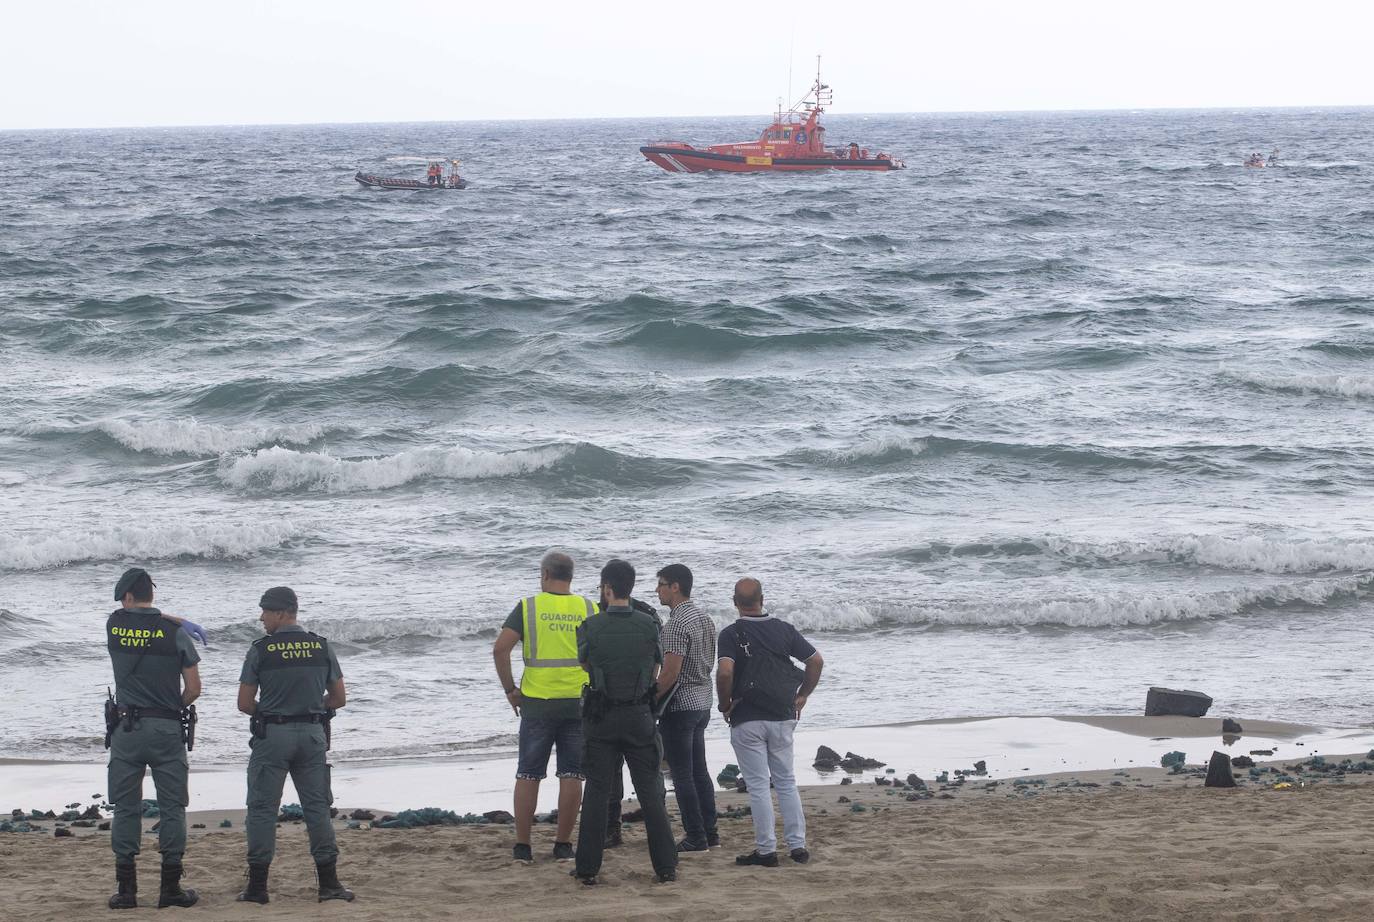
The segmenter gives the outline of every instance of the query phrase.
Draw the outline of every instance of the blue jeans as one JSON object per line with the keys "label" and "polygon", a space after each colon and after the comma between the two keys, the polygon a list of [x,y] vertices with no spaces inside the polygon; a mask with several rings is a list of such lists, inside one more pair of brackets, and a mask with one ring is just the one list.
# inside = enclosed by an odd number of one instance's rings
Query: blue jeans
{"label": "blue jeans", "polygon": [[747,721],[731,729],[731,742],[748,789],[757,849],[761,854],[776,852],[775,820],[770,789],[771,780],[783,818],[785,840],[789,849],[805,847],[806,823],[793,769],[793,737],[796,721]]}
{"label": "blue jeans", "polygon": [[518,763],[516,777],[525,780],[541,780],[545,777],[551,752],[557,747],[556,776],[561,779],[570,778],[582,780],[582,761],[584,746],[581,718],[559,719],[522,717],[520,722]]}
{"label": "blue jeans", "polygon": [[704,735],[712,713],[708,710],[667,711],[660,720],[659,730],[674,784],[674,791],[686,838],[694,842],[704,842],[707,836],[717,834],[717,822],[713,780],[706,762]]}

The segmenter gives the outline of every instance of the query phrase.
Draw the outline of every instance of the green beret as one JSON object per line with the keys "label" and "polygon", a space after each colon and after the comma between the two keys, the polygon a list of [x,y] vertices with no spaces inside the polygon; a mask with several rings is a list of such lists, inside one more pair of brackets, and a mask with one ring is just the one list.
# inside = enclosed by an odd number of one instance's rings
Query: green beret
{"label": "green beret", "polygon": [[136,567],[126,570],[117,582],[114,589],[114,601],[122,601],[123,597],[132,589],[133,585],[140,577],[148,576],[147,571],[142,568]]}

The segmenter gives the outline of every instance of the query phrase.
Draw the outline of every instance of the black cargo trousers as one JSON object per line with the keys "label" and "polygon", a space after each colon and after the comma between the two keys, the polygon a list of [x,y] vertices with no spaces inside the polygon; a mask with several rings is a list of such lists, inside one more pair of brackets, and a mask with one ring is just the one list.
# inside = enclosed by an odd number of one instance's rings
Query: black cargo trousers
{"label": "black cargo trousers", "polygon": [[592,877],[599,873],[603,857],[608,802],[622,759],[628,765],[634,789],[643,810],[651,861],[655,872],[661,874],[673,872],[677,864],[677,854],[665,801],[666,795],[660,769],[662,750],[653,713],[648,703],[611,706],[599,720],[583,719],[584,744],[583,771],[586,779],[576,854],[575,872],[580,877]]}

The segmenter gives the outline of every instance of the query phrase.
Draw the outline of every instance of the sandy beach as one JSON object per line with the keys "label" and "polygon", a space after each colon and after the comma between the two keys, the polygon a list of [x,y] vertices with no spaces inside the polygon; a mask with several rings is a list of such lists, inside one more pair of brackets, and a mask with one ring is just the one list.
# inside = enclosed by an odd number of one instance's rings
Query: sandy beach
{"label": "sandy beach", "polygon": [[[502,825],[392,829],[348,829],[340,818],[341,878],[359,894],[355,904],[317,904],[302,825],[282,824],[269,906],[235,904],[243,873],[242,811],[196,812],[187,860],[187,884],[200,890],[201,904],[187,914],[212,919],[610,919],[864,919],[1173,920],[1179,917],[1364,920],[1374,914],[1374,854],[1367,837],[1374,820],[1374,774],[1290,771],[1298,760],[1258,761],[1259,778],[1240,768],[1238,789],[1205,789],[1197,767],[1177,774],[1153,767],[992,779],[971,776],[962,784],[932,785],[930,799],[907,800],[910,791],[872,779],[804,788],[814,861],[802,867],[784,859],[779,869],[736,869],[732,857],[753,847],[748,817],[722,820],[723,849],[683,859],[676,884],[654,884],[640,825],[629,825],[624,848],[608,851],[599,886],[581,887],[550,857],[552,827],[536,826],[534,867],[510,862],[511,827]],[[72,839],[37,833],[0,835],[0,872],[9,883],[6,907],[14,919],[55,920],[109,918],[104,902],[113,885],[107,834],[82,828]],[[150,836],[141,863],[145,915],[155,913],[156,851]],[[722,810],[746,804],[748,796],[732,792],[721,796]],[[1275,789],[1279,777],[1291,778],[1291,787]],[[1367,752],[1349,755],[1358,765]]]}

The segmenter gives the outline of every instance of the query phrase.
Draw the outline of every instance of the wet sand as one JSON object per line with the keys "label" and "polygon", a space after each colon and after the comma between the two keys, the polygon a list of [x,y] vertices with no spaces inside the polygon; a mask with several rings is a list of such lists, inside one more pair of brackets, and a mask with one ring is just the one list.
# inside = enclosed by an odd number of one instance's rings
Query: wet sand
{"label": "wet sand", "polygon": [[[599,886],[584,888],[567,876],[570,865],[551,860],[552,826],[536,826],[534,867],[511,864],[512,828],[504,825],[393,830],[340,828],[341,878],[360,895],[354,904],[316,904],[303,826],[282,824],[268,907],[233,902],[243,881],[242,811],[197,812],[187,857],[187,883],[203,893],[195,917],[219,919],[529,919],[861,919],[1175,920],[1181,917],[1364,920],[1374,915],[1374,852],[1367,835],[1374,822],[1374,774],[1315,779],[1276,791],[1269,773],[1228,790],[1205,789],[1198,774],[1143,767],[995,780],[975,776],[923,800],[907,801],[907,792],[869,780],[805,788],[813,862],[801,867],[784,858],[779,869],[736,868],[732,857],[753,848],[749,818],[722,819],[723,849],[683,858],[676,884],[654,884],[641,825],[629,826],[624,848],[609,851]],[[34,921],[111,918],[103,902],[114,887],[107,834],[81,829],[74,839],[37,833],[0,835],[0,873],[9,883],[6,910]],[[156,905],[156,841],[149,836],[141,864],[144,903]],[[746,794],[722,794],[722,810],[748,803]],[[1293,760],[1260,761],[1283,771]],[[227,831],[215,826],[225,816],[235,824]],[[132,918],[157,912],[141,907]]]}

